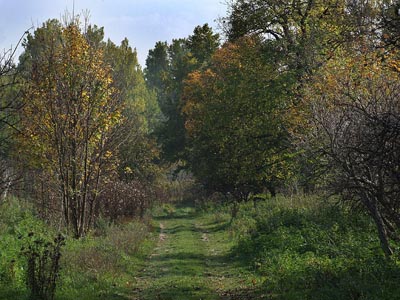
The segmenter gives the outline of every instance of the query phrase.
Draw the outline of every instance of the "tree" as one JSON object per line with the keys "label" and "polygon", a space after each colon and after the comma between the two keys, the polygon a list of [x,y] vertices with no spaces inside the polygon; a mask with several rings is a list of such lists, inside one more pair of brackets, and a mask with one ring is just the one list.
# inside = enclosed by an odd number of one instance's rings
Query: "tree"
{"label": "tree", "polygon": [[87,232],[93,221],[93,214],[101,184],[107,176],[107,172],[113,168],[115,155],[112,141],[116,126],[121,123],[121,107],[113,87],[110,67],[104,63],[104,56],[102,50],[93,48],[83,34],[75,21],[63,26],[56,21],[48,21],[43,27],[36,30],[33,36],[29,36],[26,45],[26,53],[28,65],[24,67],[27,78],[24,107],[21,113],[21,120],[24,134],[21,141],[26,156],[32,165],[52,174],[57,183],[61,209],[67,226],[72,227],[75,237],[79,238]]}
{"label": "tree", "polygon": [[150,50],[146,59],[146,67],[145,74],[147,82],[150,87],[155,89],[157,93],[161,93],[164,88],[165,88],[164,84],[166,80],[168,75],[167,76],[169,66],[168,51],[168,46],[167,42],[160,42],[160,41],[155,44],[155,48]]}
{"label": "tree", "polygon": [[399,48],[400,46],[400,2],[396,1],[384,9],[381,24],[383,28],[383,40],[387,46],[393,46]]}
{"label": "tree", "polygon": [[191,73],[185,83],[183,98],[184,102],[183,111],[186,121],[185,125],[189,142],[188,160],[190,168],[199,180],[210,190],[233,194],[238,199],[246,199],[249,193],[260,192],[266,187],[274,195],[279,184],[290,172],[290,142],[285,126],[284,112],[288,105],[285,86],[288,78],[280,74],[276,66],[265,63],[262,44],[257,37],[245,37],[233,43],[227,43],[215,53],[207,69]]}
{"label": "tree", "polygon": [[390,239],[398,239],[397,234],[400,224],[400,208],[398,200],[400,193],[399,171],[400,167],[400,80],[400,64],[397,53],[386,53],[382,51],[366,52],[360,47],[350,53],[342,52],[336,59],[331,61],[315,75],[306,90],[304,99],[309,108],[309,127],[307,137],[330,170],[330,184],[334,191],[342,193],[344,198],[354,205],[363,207],[375,222],[383,251],[388,256],[392,255],[393,251],[390,245]]}
{"label": "tree", "polygon": [[224,19],[224,27],[227,37],[232,41],[242,36],[256,34],[262,37],[267,44],[275,49],[278,63],[297,72],[297,79],[300,80],[304,74],[310,74],[317,69],[334,55],[335,50],[346,44],[362,38],[368,38],[372,42],[378,42],[377,35],[380,31],[379,27],[382,9],[387,6],[388,1],[381,0],[373,1],[347,0],[286,0],[282,1],[270,0],[234,0],[230,5],[230,15]]}
{"label": "tree", "polygon": [[15,134],[18,130],[17,126],[18,122],[17,114],[22,105],[20,97],[20,92],[22,84],[22,81],[17,68],[14,63],[16,51],[25,35],[25,33],[18,42],[16,47],[7,50],[0,54],[0,198],[7,196],[9,190],[19,177],[12,162],[11,149],[13,147]]}
{"label": "tree", "polygon": [[183,89],[183,82],[189,73],[199,68],[209,60],[212,54],[219,47],[219,36],[213,33],[211,28],[207,24],[195,28],[193,34],[186,39],[174,39],[171,44],[158,42],[153,50],[149,50],[149,55],[146,61],[146,78],[150,87],[156,89],[159,106],[163,115],[164,119],[157,131],[158,140],[162,147],[162,151],[164,159],[170,162],[177,161],[184,158],[185,138],[184,119],[180,112],[182,107],[181,101],[181,97]]}
{"label": "tree", "polygon": [[232,41],[242,36],[255,34],[260,36],[272,47],[277,51],[280,62],[286,64],[290,69],[294,69],[300,72],[310,72],[315,65],[319,63],[318,55],[322,55],[328,46],[330,51],[336,47],[339,40],[339,36],[343,33],[337,25],[337,21],[338,16],[343,16],[344,9],[343,2],[335,0],[331,1],[316,1],[312,0],[302,1],[297,0],[293,1],[260,0],[254,1],[242,0],[238,0],[231,3],[231,13],[225,21],[225,30],[228,38]]}
{"label": "tree", "polygon": [[159,99],[160,108],[165,118],[165,120],[159,129],[158,133],[162,146],[163,153],[166,160],[172,162],[177,161],[182,158],[185,145],[184,121],[182,115],[180,114],[181,104],[181,98],[183,85],[183,81],[189,73],[196,68],[196,60],[188,48],[186,39],[175,39],[169,47],[168,52],[170,60],[168,81],[166,82],[165,87],[161,96]]}
{"label": "tree", "polygon": [[205,62],[209,61],[214,52],[218,49],[220,43],[219,42],[220,39],[219,34],[214,34],[211,27],[207,23],[202,26],[196,26],[194,30],[192,35],[189,36],[187,40],[187,44],[193,56],[197,61],[199,65],[203,64]]}
{"label": "tree", "polygon": [[[281,87],[287,91],[280,95],[290,95],[290,100],[285,100],[288,104],[287,116],[289,120],[288,131],[292,132],[298,126],[307,120],[298,117],[301,111],[302,88],[312,74],[316,72],[335,56],[337,52],[345,48],[351,48],[356,42],[371,48],[379,46],[380,40],[380,32],[379,23],[381,19],[381,11],[389,1],[330,0],[326,1],[317,0],[295,1],[258,0],[254,1],[244,0],[235,0],[230,3],[230,12],[227,18],[223,19],[225,32],[230,41],[235,41],[241,37],[255,35],[259,36],[264,47],[266,62],[278,66],[281,74],[287,78],[286,86]],[[306,192],[313,190],[321,171],[309,149],[297,148],[297,181]]]}
{"label": "tree", "polygon": [[158,168],[155,163],[159,155],[159,151],[153,134],[160,120],[160,111],[157,101],[155,92],[148,89],[145,81],[143,72],[139,65],[136,51],[131,48],[127,39],[124,39],[119,47],[110,41],[108,41],[105,47],[105,56],[112,69],[113,85],[118,92],[118,96],[124,104],[124,108],[122,111],[125,121],[120,129],[119,156],[119,174],[121,178],[128,179],[138,179],[147,182],[152,182],[158,174]]}

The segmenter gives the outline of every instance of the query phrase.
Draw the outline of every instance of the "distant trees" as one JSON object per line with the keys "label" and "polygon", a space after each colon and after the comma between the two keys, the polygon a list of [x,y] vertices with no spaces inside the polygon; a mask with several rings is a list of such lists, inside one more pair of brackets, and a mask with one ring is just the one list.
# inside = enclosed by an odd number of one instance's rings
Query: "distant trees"
{"label": "distant trees", "polygon": [[159,157],[159,149],[154,136],[154,132],[160,121],[160,110],[157,101],[155,92],[148,89],[145,81],[143,72],[138,62],[136,50],[131,48],[127,39],[124,39],[119,46],[109,41],[104,45],[105,59],[112,69],[113,86],[118,92],[117,96],[123,104],[122,115],[124,119],[124,123],[119,126],[118,143],[118,151],[119,165],[118,169],[119,177],[128,181],[134,179],[149,183],[153,181],[158,176],[159,168],[155,163]]}
{"label": "distant trees", "polygon": [[149,88],[156,90],[159,105],[162,113],[163,119],[156,133],[158,140],[161,145],[163,157],[166,160],[172,162],[184,158],[185,138],[184,120],[181,111],[182,106],[181,99],[183,88],[183,83],[189,73],[196,70],[208,61],[213,53],[218,48],[219,42],[219,35],[214,33],[209,26],[206,24],[195,28],[193,34],[186,39],[174,39],[170,45],[166,43],[160,42],[156,43],[155,48],[149,51],[148,57],[146,61],[146,77]]}

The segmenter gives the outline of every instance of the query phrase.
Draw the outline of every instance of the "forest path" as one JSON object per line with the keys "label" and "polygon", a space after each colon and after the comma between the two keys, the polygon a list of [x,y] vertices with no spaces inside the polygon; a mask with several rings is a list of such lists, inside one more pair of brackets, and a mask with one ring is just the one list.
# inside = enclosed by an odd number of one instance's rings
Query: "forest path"
{"label": "forest path", "polygon": [[138,275],[131,299],[150,300],[163,299],[185,300],[244,299],[262,299],[263,295],[255,296],[255,275],[238,264],[230,254],[230,250],[233,245],[232,239],[227,231],[228,223],[215,221],[205,214],[196,213],[195,209],[189,206],[181,206],[166,215],[155,217],[155,221],[159,224],[160,231],[158,244],[153,253],[149,258],[146,266]]}

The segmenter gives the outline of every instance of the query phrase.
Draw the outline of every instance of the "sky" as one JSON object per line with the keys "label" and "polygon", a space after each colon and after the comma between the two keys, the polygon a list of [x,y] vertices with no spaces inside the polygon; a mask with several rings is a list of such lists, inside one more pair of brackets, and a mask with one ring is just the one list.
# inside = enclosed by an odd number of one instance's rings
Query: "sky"
{"label": "sky", "polygon": [[[90,14],[90,23],[104,28],[106,39],[110,38],[114,43],[118,44],[127,36],[131,46],[137,49],[139,62],[143,67],[149,50],[153,48],[157,41],[170,41],[174,38],[184,38],[191,34],[195,26],[207,23],[213,27],[214,31],[218,31],[218,18],[226,15],[227,8],[224,0],[74,0],[0,0],[0,9],[1,13],[0,24],[0,50],[5,50],[15,46],[23,33],[32,27],[40,27],[46,20],[55,18],[60,20],[66,11],[72,12],[74,6],[75,14],[88,10]],[[23,50],[19,49],[18,54]]]}

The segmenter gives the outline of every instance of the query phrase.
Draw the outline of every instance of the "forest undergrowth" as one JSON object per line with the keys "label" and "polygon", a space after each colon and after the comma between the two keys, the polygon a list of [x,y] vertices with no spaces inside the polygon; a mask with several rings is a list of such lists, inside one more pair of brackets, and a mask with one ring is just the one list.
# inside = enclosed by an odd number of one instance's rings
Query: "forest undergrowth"
{"label": "forest undergrowth", "polygon": [[[96,229],[86,237],[78,240],[67,237],[62,251],[55,299],[272,299],[400,299],[400,270],[398,257],[386,258],[381,249],[374,225],[368,217],[320,196],[298,196],[290,197],[278,196],[260,201],[241,204],[236,218],[231,219],[231,206],[215,201],[198,201],[194,203],[172,203],[156,205],[143,221],[132,220],[114,224],[98,222]],[[30,299],[27,287],[27,259],[22,250],[38,240],[51,241],[55,238],[55,231],[39,219],[25,201],[11,198],[1,204],[0,299]]]}

